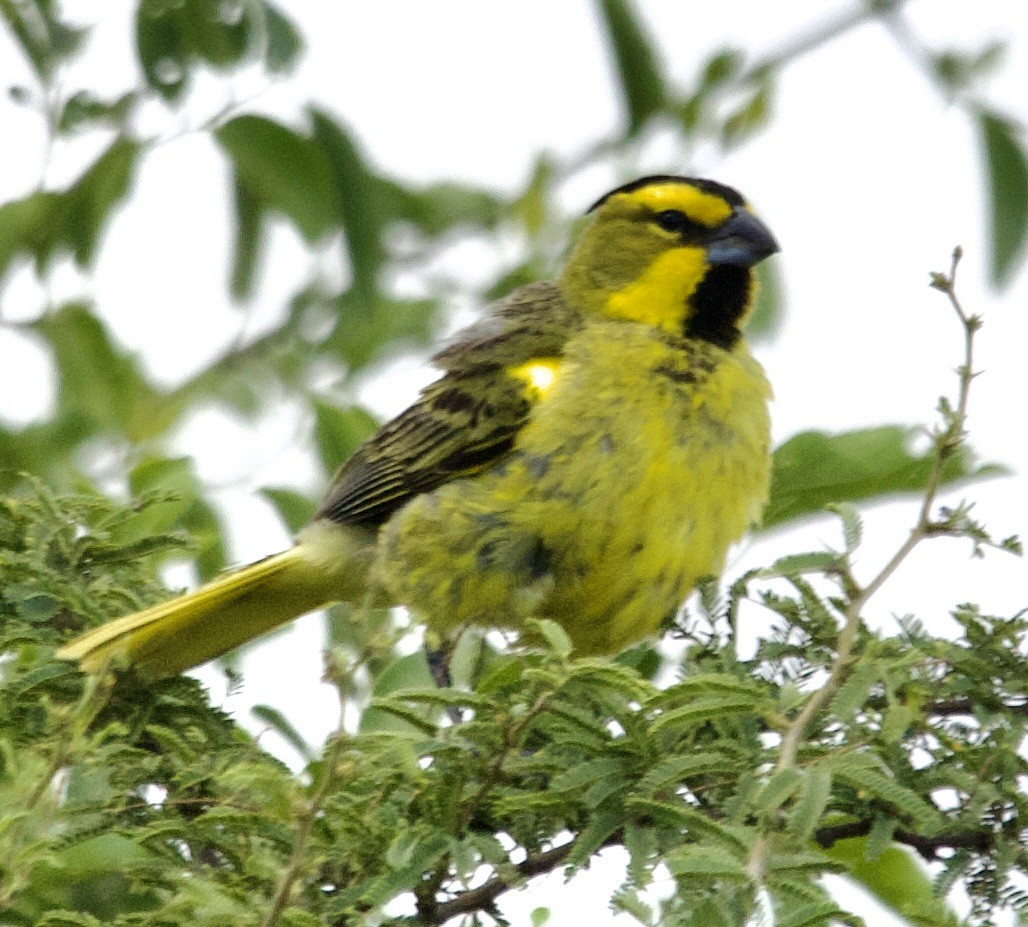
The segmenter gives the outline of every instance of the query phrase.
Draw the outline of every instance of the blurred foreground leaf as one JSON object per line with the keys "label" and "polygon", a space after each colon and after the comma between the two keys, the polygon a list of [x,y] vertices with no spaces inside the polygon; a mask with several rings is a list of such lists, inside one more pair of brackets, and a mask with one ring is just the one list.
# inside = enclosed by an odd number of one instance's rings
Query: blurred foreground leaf
{"label": "blurred foreground leaf", "polygon": [[291,489],[280,487],[264,487],[260,492],[271,503],[290,532],[294,534],[311,521],[316,511],[316,502],[310,497]]}
{"label": "blurred foreground leaf", "polygon": [[652,116],[664,109],[668,98],[664,77],[654,48],[647,37],[631,0],[599,0],[598,6],[618,72],[620,90],[628,121],[629,135],[637,134]]}
{"label": "blurred foreground leaf", "polygon": [[377,426],[375,420],[364,410],[355,406],[341,408],[321,400],[315,400],[314,405],[316,420],[315,438],[319,457],[327,473],[332,474],[374,430]]}
{"label": "blurred foreground leaf", "polygon": [[335,219],[344,231],[354,294],[356,298],[370,305],[376,297],[378,272],[383,256],[381,236],[387,218],[382,211],[383,203],[377,195],[378,185],[365,163],[357,143],[349,131],[327,114],[315,109],[312,114],[314,139],[325,157],[334,194],[332,201],[336,206]]}
{"label": "blurred foreground leaf", "polygon": [[114,210],[127,196],[141,149],[135,142],[121,137],[113,142],[73,184],[63,191],[41,191],[0,206],[0,280],[7,271],[14,258],[20,254],[32,257],[41,271],[46,270],[55,256],[68,251],[81,268],[93,263],[103,230]]}
{"label": "blurred foreground leaf", "polygon": [[264,208],[280,213],[291,221],[307,241],[315,241],[327,232],[335,217],[335,199],[327,162],[321,149],[308,138],[276,121],[258,115],[244,115],[232,119],[216,130],[215,137],[231,160],[239,181]]}
{"label": "blurred foreground leaf", "polygon": [[784,310],[783,287],[778,260],[763,261],[756,267],[757,291],[752,313],[746,324],[746,335],[751,342],[756,342],[772,340],[777,334],[783,324],[785,314]]}
{"label": "blurred foreground leaf", "polygon": [[[932,450],[919,454],[910,449],[917,430],[898,426],[882,426],[836,434],[814,431],[798,434],[777,448],[773,456],[773,471],[769,501],[761,526],[767,529],[796,518],[820,512],[832,503],[861,501],[901,493],[915,492],[923,488],[932,467]],[[943,483],[965,478],[1001,475],[1007,471],[996,465],[976,466],[970,451],[963,449],[946,463],[943,473]]]}
{"label": "blurred foreground leaf", "polygon": [[990,235],[991,241],[990,274],[993,285],[999,288],[1008,282],[1018,263],[1028,234],[1028,157],[1015,127],[1007,120],[993,113],[981,110],[977,115],[986,157],[987,175],[986,179],[989,192]]}

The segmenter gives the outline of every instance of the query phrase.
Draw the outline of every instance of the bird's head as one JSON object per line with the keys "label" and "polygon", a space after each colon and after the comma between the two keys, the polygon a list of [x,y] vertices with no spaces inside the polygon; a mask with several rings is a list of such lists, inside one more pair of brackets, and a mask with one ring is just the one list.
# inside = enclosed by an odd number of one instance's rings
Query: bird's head
{"label": "bird's head", "polygon": [[705,339],[730,349],[739,336],[739,329],[750,308],[754,292],[753,266],[779,249],[775,239],[735,190],[709,180],[670,176],[650,176],[606,193],[589,211],[592,218],[570,256],[560,282],[565,298],[581,311],[653,325],[665,331]]}

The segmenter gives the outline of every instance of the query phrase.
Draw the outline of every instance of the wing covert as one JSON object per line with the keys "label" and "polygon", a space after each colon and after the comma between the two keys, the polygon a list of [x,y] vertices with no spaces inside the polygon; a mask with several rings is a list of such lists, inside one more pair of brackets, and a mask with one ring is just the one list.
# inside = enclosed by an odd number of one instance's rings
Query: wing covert
{"label": "wing covert", "polygon": [[493,307],[488,316],[459,333],[455,340],[433,357],[433,363],[445,371],[442,377],[425,388],[415,403],[372,435],[338,470],[316,516],[344,524],[377,527],[411,498],[454,479],[479,471],[505,456],[512,448],[541,393],[517,369],[538,359],[557,370],[564,343],[579,324],[553,284],[534,284],[517,291]]}

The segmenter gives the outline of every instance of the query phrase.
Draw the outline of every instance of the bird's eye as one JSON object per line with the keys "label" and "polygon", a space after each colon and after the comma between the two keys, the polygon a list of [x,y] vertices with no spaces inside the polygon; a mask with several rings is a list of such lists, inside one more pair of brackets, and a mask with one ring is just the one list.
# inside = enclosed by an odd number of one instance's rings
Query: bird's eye
{"label": "bird's eye", "polygon": [[679,210],[669,209],[656,214],[654,218],[657,224],[663,229],[669,232],[676,233],[682,233],[697,229],[697,223],[690,219],[686,214]]}

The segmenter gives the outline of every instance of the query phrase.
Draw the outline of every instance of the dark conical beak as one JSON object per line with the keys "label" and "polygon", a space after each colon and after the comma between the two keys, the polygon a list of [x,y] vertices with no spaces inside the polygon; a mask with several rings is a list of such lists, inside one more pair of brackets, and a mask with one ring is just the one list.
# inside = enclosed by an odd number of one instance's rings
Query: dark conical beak
{"label": "dark conical beak", "polygon": [[707,254],[710,265],[730,265],[750,267],[780,250],[779,245],[766,225],[745,209],[740,209],[733,214],[717,232],[715,237],[708,245]]}

